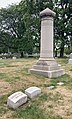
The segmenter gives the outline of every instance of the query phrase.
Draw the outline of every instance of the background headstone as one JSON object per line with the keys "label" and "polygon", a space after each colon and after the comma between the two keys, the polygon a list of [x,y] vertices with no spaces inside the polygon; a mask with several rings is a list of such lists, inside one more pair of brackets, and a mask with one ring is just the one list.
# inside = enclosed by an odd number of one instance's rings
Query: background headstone
{"label": "background headstone", "polygon": [[70,59],[72,59],[72,52],[70,55]]}
{"label": "background headstone", "polygon": [[68,64],[72,64],[72,53],[70,53],[70,58],[68,62]]}
{"label": "background headstone", "polygon": [[16,59],[16,57],[11,58],[14,59]]}

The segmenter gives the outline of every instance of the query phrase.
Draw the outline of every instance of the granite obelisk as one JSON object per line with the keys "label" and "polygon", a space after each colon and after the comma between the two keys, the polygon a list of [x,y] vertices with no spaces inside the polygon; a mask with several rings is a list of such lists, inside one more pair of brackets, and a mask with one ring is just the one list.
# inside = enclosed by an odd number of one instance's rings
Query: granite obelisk
{"label": "granite obelisk", "polygon": [[53,56],[53,33],[54,35],[53,28],[53,22],[55,14],[55,12],[54,12],[48,8],[46,8],[46,9],[41,12],[40,11],[41,25],[41,36],[40,51],[40,57],[38,61],[32,68],[31,70],[30,68],[30,72],[33,73],[45,76],[51,78],[60,76],[64,74],[64,70],[62,69],[61,68],[61,67],[55,60]]}

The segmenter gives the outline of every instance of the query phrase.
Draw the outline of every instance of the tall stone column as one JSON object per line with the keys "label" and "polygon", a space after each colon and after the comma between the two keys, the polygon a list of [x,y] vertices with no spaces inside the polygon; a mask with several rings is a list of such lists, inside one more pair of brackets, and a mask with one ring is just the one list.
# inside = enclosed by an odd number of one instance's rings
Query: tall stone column
{"label": "tall stone column", "polygon": [[30,69],[30,72],[33,73],[38,74],[51,78],[60,76],[64,74],[64,70],[60,68],[62,67],[58,64],[57,63],[54,58],[53,55],[53,33],[54,35],[53,30],[53,17],[55,16],[55,12],[54,12],[48,8],[46,8],[46,9],[41,12],[40,11],[41,25],[41,36],[40,51],[40,57],[38,61],[33,67],[34,68]]}
{"label": "tall stone column", "polygon": [[48,58],[53,58],[53,16],[56,14],[54,12],[47,8],[48,9],[46,9],[40,13],[41,21],[41,47],[40,54],[40,58],[45,58],[43,59]]}

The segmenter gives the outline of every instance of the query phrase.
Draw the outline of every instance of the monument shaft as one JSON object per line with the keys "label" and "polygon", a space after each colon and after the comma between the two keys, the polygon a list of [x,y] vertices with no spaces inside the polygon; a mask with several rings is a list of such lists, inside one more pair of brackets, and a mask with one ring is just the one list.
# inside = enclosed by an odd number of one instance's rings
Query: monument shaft
{"label": "monument shaft", "polygon": [[40,54],[40,58],[53,58],[53,18],[49,17],[45,17],[47,18],[42,18],[41,21],[41,47]]}

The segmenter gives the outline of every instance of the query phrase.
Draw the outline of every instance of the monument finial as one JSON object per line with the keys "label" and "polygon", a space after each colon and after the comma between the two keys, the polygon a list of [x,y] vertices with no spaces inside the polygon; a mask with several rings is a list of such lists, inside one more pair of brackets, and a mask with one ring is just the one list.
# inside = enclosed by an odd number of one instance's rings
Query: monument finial
{"label": "monument finial", "polygon": [[46,8],[46,9],[40,12],[40,17],[49,16],[53,17],[57,14],[56,13],[48,8]]}

